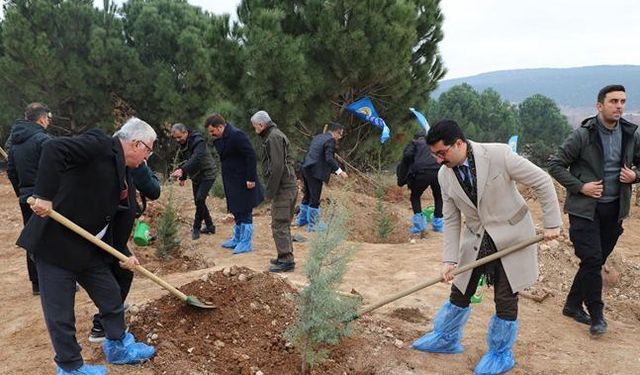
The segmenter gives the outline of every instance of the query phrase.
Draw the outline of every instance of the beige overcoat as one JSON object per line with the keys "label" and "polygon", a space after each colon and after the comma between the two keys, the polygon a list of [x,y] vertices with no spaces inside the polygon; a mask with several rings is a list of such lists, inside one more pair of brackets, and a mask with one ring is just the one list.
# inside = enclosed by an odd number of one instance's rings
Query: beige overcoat
{"label": "beige overcoat", "polygon": [[[533,189],[542,207],[544,219],[544,228],[558,227],[562,224],[561,213],[556,194],[551,178],[547,173],[526,159],[512,152],[511,148],[505,144],[478,143],[470,141],[475,161],[478,199],[478,208],[475,207],[462,188],[451,168],[443,167],[439,170],[438,178],[442,191],[445,226],[444,239],[443,262],[457,263],[459,267],[476,260],[483,235],[487,231],[499,250],[535,236],[534,224],[526,202],[517,189],[516,183],[520,183]],[[537,245],[533,245],[502,258],[502,262],[512,290],[516,292],[534,284],[538,277]],[[465,291],[471,275],[470,270],[455,277],[454,283],[461,291]]]}

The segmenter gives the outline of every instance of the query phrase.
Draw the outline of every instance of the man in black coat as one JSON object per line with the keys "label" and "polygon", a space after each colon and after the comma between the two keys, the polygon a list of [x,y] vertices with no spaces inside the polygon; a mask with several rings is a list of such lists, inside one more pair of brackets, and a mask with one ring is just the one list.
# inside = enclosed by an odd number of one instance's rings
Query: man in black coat
{"label": "man in black coat", "polygon": [[304,195],[301,203],[299,215],[297,219],[296,224],[300,226],[307,224],[307,231],[316,231],[316,226],[320,221],[320,217],[319,206],[323,183],[328,182],[332,172],[343,178],[349,177],[339,166],[334,157],[337,141],[342,138],[344,131],[344,127],[338,123],[331,123],[327,129],[327,133],[317,135],[313,138],[308,151],[301,165],[302,174],[304,183]]}
{"label": "man in black coat", "polygon": [[[155,348],[135,341],[133,336],[125,331],[124,310],[119,287],[110,268],[112,256],[57,222],[47,217],[52,208],[100,239],[113,243],[114,219],[118,212],[118,206],[128,200],[127,167],[136,168],[150,155],[156,136],[155,131],[146,123],[133,117],[121,128],[116,137],[110,137],[98,130],[92,130],[80,136],[55,139],[44,143],[33,195],[36,199],[32,209],[37,216],[32,216],[19,237],[17,244],[28,250],[34,258],[39,275],[41,299],[45,320],[54,348],[58,374],[107,374],[103,366],[84,365],[81,354],[81,349],[76,339],[74,308],[76,281],[82,286],[99,309],[106,336],[103,348],[107,361],[114,364],[137,363],[151,358],[155,353]],[[123,266],[133,269],[139,262],[132,256]]]}
{"label": "man in black coat", "polygon": [[220,157],[223,182],[228,211],[234,215],[235,223],[233,236],[221,245],[226,248],[234,248],[233,254],[237,254],[251,251],[253,230],[252,213],[253,208],[257,207],[264,199],[262,188],[257,178],[256,165],[256,153],[248,137],[245,133],[229,124],[225,120],[220,114],[213,114],[206,119],[205,126],[210,135],[215,138],[213,143]]}
{"label": "man in black coat", "polygon": [[[51,138],[46,131],[52,120],[52,114],[46,105],[39,103],[30,103],[25,110],[25,119],[17,120],[12,129],[8,142],[11,146],[7,148],[8,156],[7,174],[10,181],[18,198],[23,220],[23,226],[27,223],[32,213],[31,209],[25,200],[32,195],[36,179],[42,144]],[[32,295],[39,295],[39,288],[36,265],[27,254],[27,266],[29,278],[32,284]]]}
{"label": "man in black coat", "polygon": [[[188,176],[192,179],[192,185],[193,195],[196,208],[192,231],[192,239],[195,240],[200,237],[200,233],[215,234],[215,226],[205,201],[214,183],[216,175],[216,168],[214,160],[208,148],[205,140],[199,132],[187,129],[185,125],[178,122],[172,126],[171,135],[180,145],[180,153],[182,160],[177,169],[172,172],[171,176],[179,179],[181,187]],[[201,229],[203,220],[206,227]]]}

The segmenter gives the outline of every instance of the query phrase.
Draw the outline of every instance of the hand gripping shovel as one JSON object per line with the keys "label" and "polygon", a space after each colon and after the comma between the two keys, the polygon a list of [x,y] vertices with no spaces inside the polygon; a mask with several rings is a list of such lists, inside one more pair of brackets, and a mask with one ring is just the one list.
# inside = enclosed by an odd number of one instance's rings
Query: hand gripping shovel
{"label": "hand gripping shovel", "polygon": [[[455,269],[452,274],[457,275],[505,256],[511,253],[522,249],[541,241],[544,237],[541,235],[537,235],[537,236],[521,242],[485,257],[463,266]],[[443,281],[443,276],[439,276],[423,283],[389,297],[363,309],[356,314],[353,318],[354,320],[360,317],[364,314],[368,313],[381,307],[415,292]]]}
{"label": "hand gripping shovel", "polygon": [[[52,219],[81,236],[112,255],[125,263],[129,258],[103,241],[99,239],[59,213],[52,209],[49,214]],[[138,265],[135,270],[159,285],[189,305],[201,308],[210,309],[216,308],[215,306],[201,302],[196,296],[187,296],[171,285],[143,267]],[[26,201],[31,205],[35,204],[35,199],[31,197]]]}

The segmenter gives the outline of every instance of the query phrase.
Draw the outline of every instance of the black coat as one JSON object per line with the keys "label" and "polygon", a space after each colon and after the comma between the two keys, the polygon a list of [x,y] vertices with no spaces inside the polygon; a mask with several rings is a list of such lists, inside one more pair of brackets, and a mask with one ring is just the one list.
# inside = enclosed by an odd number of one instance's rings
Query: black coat
{"label": "black coat", "polygon": [[41,152],[42,144],[51,138],[46,132],[45,128],[36,123],[25,120],[18,120],[14,125],[11,132],[9,143],[7,173],[16,194],[19,198],[21,203],[26,203],[26,199],[33,194]]}
{"label": "black coat", "polygon": [[340,168],[334,157],[336,146],[336,142],[331,133],[318,134],[313,138],[308,151],[300,167],[310,173],[313,177],[328,183],[331,173],[336,171]]}
{"label": "black coat", "polygon": [[[112,221],[118,210],[121,191],[125,189],[126,170],[122,146],[118,139],[110,137],[98,130],[91,130],[77,137],[67,137],[50,140],[43,145],[38,174],[34,191],[34,196],[52,201],[54,209],[92,234],[98,234],[108,224],[112,230]],[[96,262],[111,262],[111,256],[88,241],[50,218],[42,218],[33,214],[17,240],[18,245],[26,249],[43,261],[74,272],[82,271]],[[109,231],[104,238],[105,242],[112,242]]]}
{"label": "black coat", "polygon": [[403,152],[403,160],[409,167],[409,174],[414,176],[418,174],[425,173],[429,170],[438,170],[440,166],[435,157],[431,153],[430,146],[426,144],[424,138],[420,138],[413,141],[406,146]]}
{"label": "black coat", "polygon": [[186,143],[180,146],[182,161],[179,166],[184,172],[182,180],[186,180],[187,175],[196,183],[207,180],[215,180],[216,174],[216,164],[208,148],[205,140],[199,132],[190,130]]}
{"label": "black coat", "polygon": [[[224,188],[228,211],[232,213],[237,213],[249,211],[260,204],[264,199],[264,195],[262,187],[258,181],[256,169],[256,153],[247,135],[239,129],[235,128],[230,124],[226,124],[224,131],[221,137],[213,141],[214,146],[219,154],[220,158]],[[254,181],[257,185],[252,189],[248,189],[246,185],[246,181]]]}

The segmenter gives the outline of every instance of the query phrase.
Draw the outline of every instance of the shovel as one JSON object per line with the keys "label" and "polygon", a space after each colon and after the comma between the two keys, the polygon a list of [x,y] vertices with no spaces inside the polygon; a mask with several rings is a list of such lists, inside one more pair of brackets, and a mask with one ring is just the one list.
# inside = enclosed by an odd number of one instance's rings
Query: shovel
{"label": "shovel", "polygon": [[[103,241],[99,239],[64,216],[52,209],[49,214],[52,219],[81,236],[112,255],[121,261],[126,262],[129,258]],[[189,305],[201,308],[210,309],[216,308],[215,306],[201,302],[196,296],[188,296],[183,293],[165,281],[143,267],[139,265],[134,268],[140,273],[165,289]],[[26,201],[31,205],[35,204],[35,199],[31,197]]]}
{"label": "shovel", "polygon": [[[516,244],[512,246],[470,263],[455,269],[452,273],[454,276],[503,257],[513,252],[520,250],[543,240],[543,235],[538,235],[534,237]],[[363,315],[415,292],[443,281],[443,276],[439,276],[423,283],[389,297],[363,309],[353,316],[351,320],[355,320]]]}

